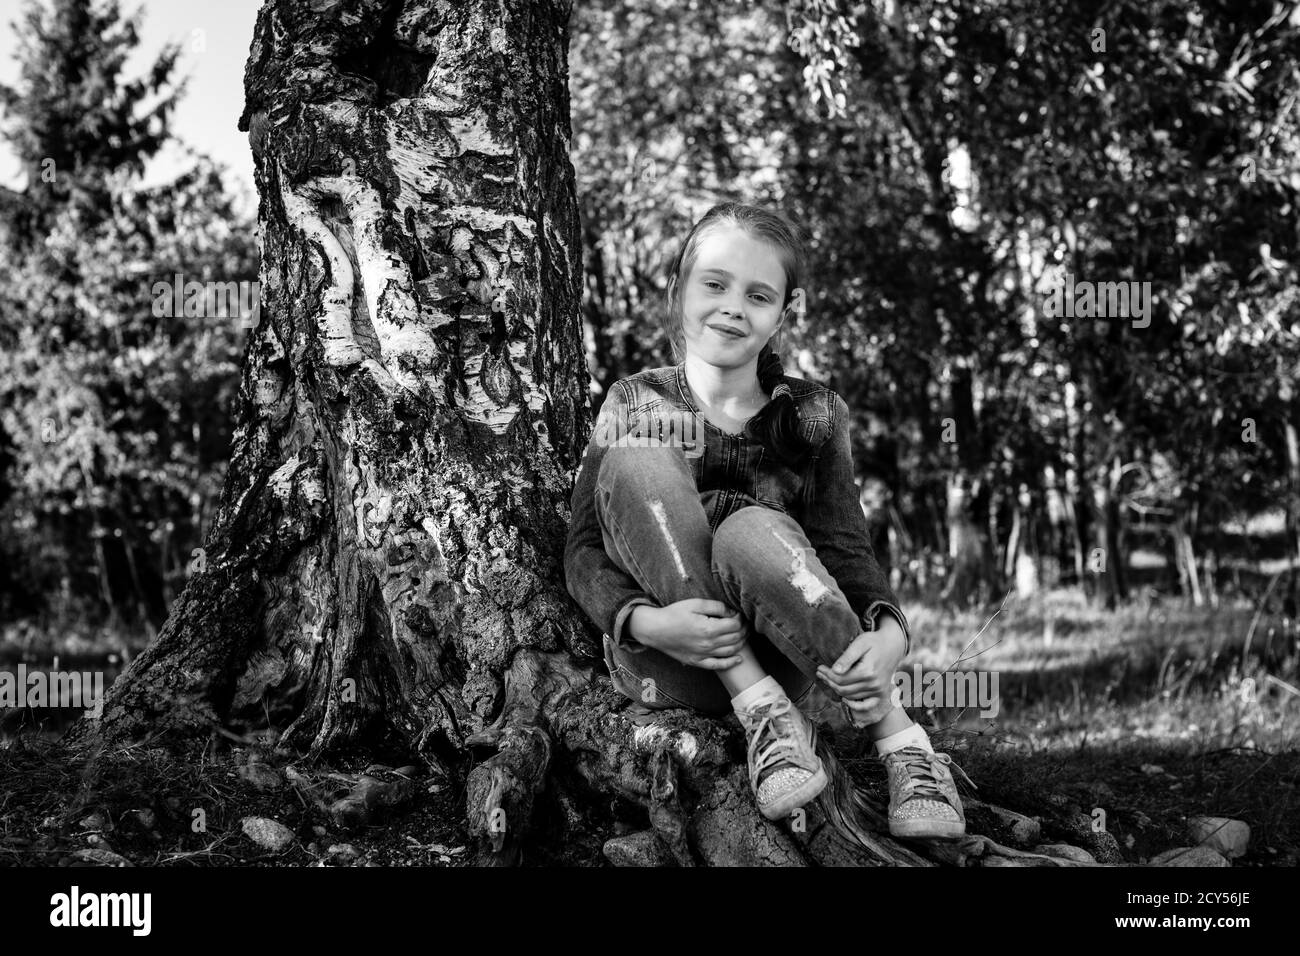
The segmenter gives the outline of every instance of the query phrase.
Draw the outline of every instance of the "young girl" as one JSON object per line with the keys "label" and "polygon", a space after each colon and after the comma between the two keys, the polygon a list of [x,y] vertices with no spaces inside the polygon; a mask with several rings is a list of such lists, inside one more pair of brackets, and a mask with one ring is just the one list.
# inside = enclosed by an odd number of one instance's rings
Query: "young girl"
{"label": "young girl", "polygon": [[713,714],[734,712],[747,733],[749,774],[760,812],[774,821],[814,799],[828,782],[815,748],[817,724],[865,726],[888,770],[890,832],[905,838],[956,838],[965,834],[964,812],[950,772],[951,758],[933,750],[927,734],[891,701],[893,675],[910,647],[906,621],[872,551],[854,477],[847,404],[825,387],[786,375],[772,342],[790,313],[803,313],[804,244],[797,229],[781,214],[748,204],[715,205],[690,231],[673,265],[668,288],[668,333],[679,365],[648,370],[618,381],[607,396],[576,481],[564,567],[568,591],[604,633],[605,660],[619,692],[652,708],[682,706]]}

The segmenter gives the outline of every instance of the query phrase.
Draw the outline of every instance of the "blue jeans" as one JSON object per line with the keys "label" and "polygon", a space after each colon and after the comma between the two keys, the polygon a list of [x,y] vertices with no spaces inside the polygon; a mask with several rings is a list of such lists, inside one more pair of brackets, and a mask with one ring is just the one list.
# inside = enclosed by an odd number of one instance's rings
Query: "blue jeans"
{"label": "blue jeans", "polygon": [[[690,467],[680,446],[653,447],[610,447],[605,454],[597,476],[596,505],[607,555],[663,607],[692,597],[719,601],[742,614],[751,627],[748,641],[762,666],[810,718],[831,720],[830,709],[843,710],[838,698],[815,678],[818,664],[832,665],[862,630],[858,617],[792,516],[754,503],[735,510],[711,534],[705,505],[716,492],[698,493]],[[710,714],[731,713],[730,696],[716,672],[682,663],[657,650],[631,641],[619,647],[606,635],[603,650],[615,686],[622,694],[651,708],[686,707]]]}

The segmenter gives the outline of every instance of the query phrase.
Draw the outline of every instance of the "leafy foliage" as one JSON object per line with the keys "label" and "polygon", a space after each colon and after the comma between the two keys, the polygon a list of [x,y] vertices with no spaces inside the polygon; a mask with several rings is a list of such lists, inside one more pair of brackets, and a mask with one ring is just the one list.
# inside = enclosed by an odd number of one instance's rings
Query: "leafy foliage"
{"label": "leafy foliage", "polygon": [[[203,159],[173,183],[145,190],[138,185],[144,162],[164,141],[169,104],[155,108],[148,121],[135,115],[135,106],[170,73],[174,51],[164,52],[147,81],[119,82],[118,72],[135,43],[135,22],[118,20],[116,5],[60,0],[49,12],[27,11],[21,88],[6,91],[10,137],[28,167],[27,189],[8,208],[5,257],[13,266],[0,277],[0,462],[5,470],[0,492],[6,571],[2,597],[13,613],[38,611],[49,602],[82,601],[86,615],[117,614],[157,623],[185,575],[192,549],[202,544],[204,525],[217,499],[231,438],[231,421],[243,336],[238,319],[155,315],[155,283],[253,279],[257,269],[251,224],[225,192],[218,167]],[[57,156],[55,180],[42,180],[38,157]],[[69,96],[77,117],[65,116],[68,106],[58,95]]]}
{"label": "leafy foliage", "polygon": [[[870,484],[883,483],[908,583],[922,589],[932,555],[948,555],[960,530],[985,572],[953,600],[1001,589],[1020,547],[1057,580],[1082,579],[1109,603],[1131,592],[1130,533],[1152,528],[1172,546],[1184,535],[1207,547],[1224,522],[1280,506],[1290,515],[1288,550],[1296,552],[1300,465],[1287,451],[1299,409],[1292,384],[1300,371],[1300,316],[1296,308],[1297,194],[1300,190],[1300,13],[1277,3],[1085,3],[967,0],[855,3],[805,0],[786,4],[735,4],[705,14],[695,5],[590,4],[575,32],[574,112],[591,285],[586,314],[600,383],[665,360],[654,333],[666,261],[696,215],[722,199],[775,200],[811,228],[818,265],[808,321],[786,343],[800,370],[837,388],[861,416],[859,460]],[[1051,317],[1045,302],[1067,273],[1082,281],[1150,283],[1149,319]],[[658,156],[681,142],[680,163],[649,179],[610,157]],[[1111,557],[1100,573],[1084,569],[1097,548]],[[781,36],[789,46],[739,39]],[[1031,529],[1011,542],[1017,521]]]}

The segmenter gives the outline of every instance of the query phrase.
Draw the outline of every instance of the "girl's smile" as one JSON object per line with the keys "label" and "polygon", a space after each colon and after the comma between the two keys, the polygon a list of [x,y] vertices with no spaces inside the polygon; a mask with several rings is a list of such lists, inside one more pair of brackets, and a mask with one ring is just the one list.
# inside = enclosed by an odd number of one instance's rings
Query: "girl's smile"
{"label": "girl's smile", "polygon": [[746,333],[736,327],[723,325],[722,323],[709,323],[707,327],[716,332],[724,338],[733,340],[746,337]]}

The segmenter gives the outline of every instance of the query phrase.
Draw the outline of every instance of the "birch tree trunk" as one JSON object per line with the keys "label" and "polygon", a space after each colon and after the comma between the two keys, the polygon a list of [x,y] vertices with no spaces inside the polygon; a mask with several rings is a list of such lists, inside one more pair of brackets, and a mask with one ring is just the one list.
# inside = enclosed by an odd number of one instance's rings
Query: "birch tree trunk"
{"label": "birch tree trunk", "polygon": [[[260,197],[261,315],[246,352],[236,435],[220,509],[162,632],[111,687],[100,718],[74,727],[68,743],[106,746],[161,736],[184,739],[230,725],[283,727],[278,746],[311,762],[365,744],[400,748],[453,777],[473,754],[465,785],[467,817],[483,863],[518,862],[537,797],[545,793],[574,825],[616,796],[638,808],[647,830],[605,849],[610,858],[653,863],[652,845],[668,863],[927,863],[927,858],[882,836],[881,800],[868,804],[821,740],[834,782],[814,806],[782,826],[759,817],[748,785],[740,725],[680,711],[640,714],[612,689],[594,635],[561,580],[572,482],[591,424],[579,315],[580,235],[569,146],[566,0],[269,0],[259,15],[245,75],[245,114]],[[1015,853],[973,835],[963,844],[924,851],[944,862]]]}
{"label": "birch tree trunk", "polygon": [[404,741],[431,759],[460,750],[503,715],[509,666],[523,655],[594,660],[600,652],[560,579],[569,491],[590,422],[579,312],[580,256],[573,170],[568,157],[567,4],[400,2],[396,0],[270,0],[260,12],[245,74],[246,106],[240,125],[249,132],[259,194],[260,324],[249,335],[237,413],[239,422],[219,513],[161,635],[111,688],[101,720],[78,728],[72,739],[116,742],[167,731],[208,733],[212,725],[266,719],[284,729],[280,743],[319,758],[365,741]]}
{"label": "birch tree trunk", "polygon": [[1300,574],[1296,573],[1300,565],[1300,433],[1296,423],[1300,416],[1300,397],[1286,369],[1279,369],[1281,385],[1278,398],[1290,410],[1284,417],[1284,440],[1286,448],[1286,489],[1284,510],[1286,531],[1289,586],[1287,612],[1294,615],[1300,612]]}
{"label": "birch tree trunk", "polygon": [[941,598],[944,603],[959,607],[988,601],[1000,586],[997,564],[988,530],[988,495],[979,476],[984,455],[973,399],[973,375],[969,358],[952,364],[948,374],[951,381],[950,403],[956,440],[956,452],[946,488],[946,511],[951,571]]}

